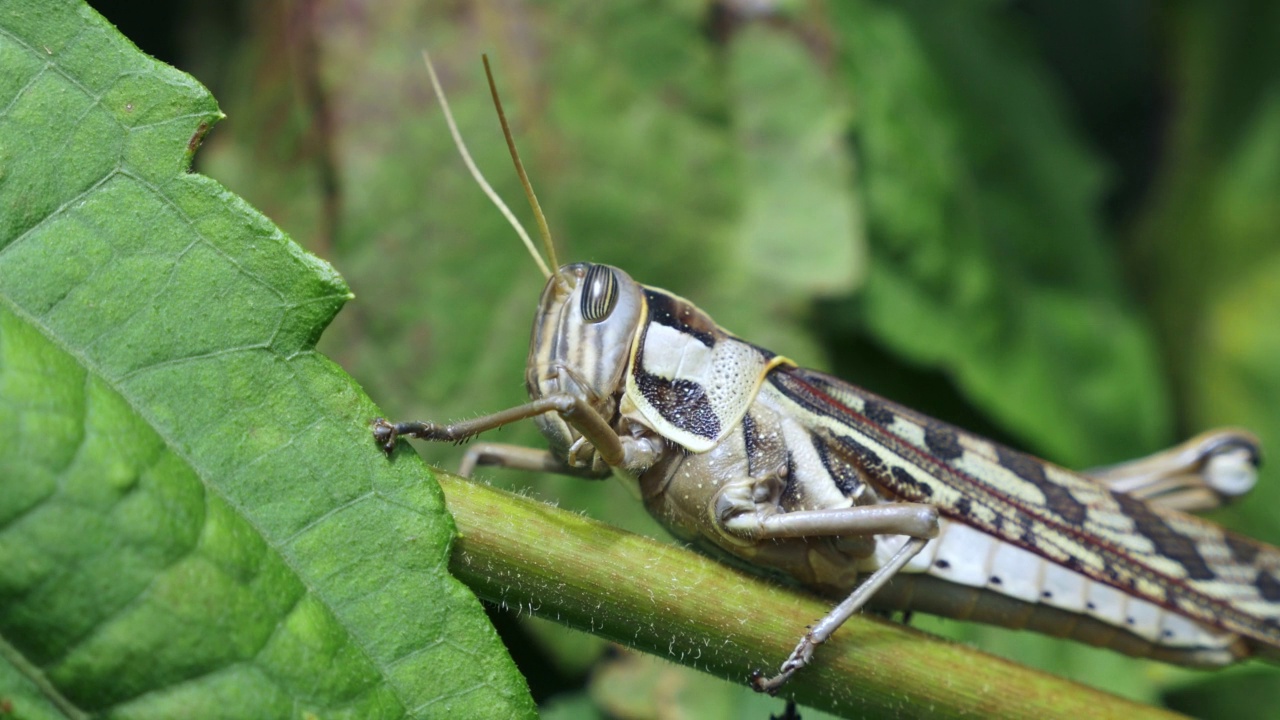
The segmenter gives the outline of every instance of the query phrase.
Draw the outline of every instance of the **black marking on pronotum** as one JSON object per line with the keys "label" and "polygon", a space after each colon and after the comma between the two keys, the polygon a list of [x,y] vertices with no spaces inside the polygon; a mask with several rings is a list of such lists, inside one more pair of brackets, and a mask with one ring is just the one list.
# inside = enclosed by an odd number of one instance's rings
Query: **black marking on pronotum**
{"label": "black marking on pronotum", "polygon": [[1228,548],[1233,558],[1243,565],[1251,565],[1257,557],[1259,550],[1258,544],[1246,538],[1241,537],[1229,532],[1224,532],[1224,541]]}
{"label": "black marking on pronotum", "polygon": [[1265,570],[1260,570],[1255,579],[1254,584],[1257,588],[1261,597],[1266,600],[1272,602],[1280,602],[1280,581],[1272,574]]}
{"label": "black marking on pronotum", "polygon": [[924,428],[924,438],[926,446],[935,456],[948,461],[956,459],[964,454],[954,429],[938,423],[927,423]]}
{"label": "black marking on pronotum", "polygon": [[856,469],[831,452],[826,441],[816,434],[811,433],[810,438],[817,454],[825,470],[836,486],[843,494],[849,497],[856,497],[860,494],[863,484]]}
{"label": "black marking on pronotum", "polygon": [[637,387],[642,395],[662,414],[663,418],[672,423],[675,427],[701,437],[712,439],[720,435],[721,425],[702,387],[696,383],[684,379],[670,380],[648,373],[638,361],[633,368]]}
{"label": "black marking on pronotum", "polygon": [[617,303],[619,288],[618,280],[613,269],[605,265],[593,264],[588,266],[582,285],[583,289],[580,298],[580,312],[587,323],[599,323],[610,315]]}
{"label": "black marking on pronotum", "polygon": [[1076,498],[1064,487],[1051,481],[1046,477],[1043,464],[1026,454],[997,445],[996,449],[1000,464],[1022,479],[1037,487],[1045,497],[1045,508],[1074,526],[1082,526],[1087,517],[1087,507]]}
{"label": "black marking on pronotum", "polygon": [[652,322],[672,328],[692,337],[708,347],[713,347],[716,341],[714,331],[714,326],[707,317],[687,303],[681,302],[668,294],[645,288],[645,293],[649,310],[649,318]]}
{"label": "black marking on pronotum", "polygon": [[1123,493],[1113,493],[1113,497],[1122,510],[1134,523],[1136,530],[1151,541],[1157,552],[1183,566],[1189,578],[1196,580],[1210,580],[1216,577],[1203,558],[1192,539],[1174,529],[1162,518],[1151,510],[1146,504]]}
{"label": "black marking on pronotum", "polygon": [[863,413],[867,419],[883,427],[887,427],[895,421],[896,417],[894,413],[879,402],[872,400],[867,400],[864,402]]}

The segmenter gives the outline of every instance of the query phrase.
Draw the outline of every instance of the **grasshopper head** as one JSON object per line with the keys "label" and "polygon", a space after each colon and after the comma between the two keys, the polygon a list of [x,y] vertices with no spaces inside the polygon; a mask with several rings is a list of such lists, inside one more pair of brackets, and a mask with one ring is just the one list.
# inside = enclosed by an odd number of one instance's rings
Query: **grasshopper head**
{"label": "grasshopper head", "polygon": [[[542,294],[533,326],[526,379],[529,395],[534,399],[557,393],[568,393],[585,399],[607,420],[613,418],[619,397],[625,389],[624,373],[629,362],[633,340],[640,324],[644,302],[641,286],[621,270],[607,265],[576,263],[561,267],[548,281]],[[556,454],[563,458],[580,435],[553,412],[538,417],[537,423]]]}

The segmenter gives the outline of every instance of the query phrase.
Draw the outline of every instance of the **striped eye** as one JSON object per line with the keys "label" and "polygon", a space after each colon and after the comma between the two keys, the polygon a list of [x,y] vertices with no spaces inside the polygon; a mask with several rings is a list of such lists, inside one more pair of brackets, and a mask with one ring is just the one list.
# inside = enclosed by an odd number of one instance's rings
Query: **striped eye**
{"label": "striped eye", "polygon": [[598,323],[606,319],[616,306],[618,293],[618,281],[612,269],[604,265],[591,265],[587,271],[584,281],[584,287],[581,297],[581,314],[587,323]]}

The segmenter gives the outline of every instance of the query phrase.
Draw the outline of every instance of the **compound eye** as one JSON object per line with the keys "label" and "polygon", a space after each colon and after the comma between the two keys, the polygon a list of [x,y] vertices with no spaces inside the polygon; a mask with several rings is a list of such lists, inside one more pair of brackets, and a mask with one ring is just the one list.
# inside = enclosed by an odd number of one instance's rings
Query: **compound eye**
{"label": "compound eye", "polygon": [[618,281],[613,269],[604,265],[590,265],[583,281],[584,286],[581,298],[581,314],[587,323],[598,323],[606,319],[616,306],[618,297]]}

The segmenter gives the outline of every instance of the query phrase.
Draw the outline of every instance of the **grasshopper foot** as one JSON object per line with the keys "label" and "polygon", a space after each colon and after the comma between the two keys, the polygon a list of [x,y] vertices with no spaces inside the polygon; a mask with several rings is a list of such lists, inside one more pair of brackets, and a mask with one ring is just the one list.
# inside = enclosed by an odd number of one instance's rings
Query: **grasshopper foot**
{"label": "grasshopper foot", "polygon": [[754,670],[750,677],[750,683],[755,691],[766,693],[772,696],[799,670],[809,664],[817,645],[822,641],[816,639],[811,630],[801,640],[794,651],[783,663],[777,675],[771,678],[766,678],[760,670]]}
{"label": "grasshopper foot", "polygon": [[755,691],[775,696],[779,690],[801,666],[788,667],[785,663],[778,675],[767,679],[761,670],[754,670],[750,676],[750,684]]}
{"label": "grasshopper foot", "polygon": [[386,455],[390,456],[395,446],[399,434],[395,426],[384,419],[379,417],[372,420],[372,433],[375,441],[379,447]]}
{"label": "grasshopper foot", "polygon": [[772,680],[767,678],[761,670],[757,669],[752,671],[749,677],[749,683],[756,692],[766,693],[772,696],[776,694],[777,687],[769,687]]}

